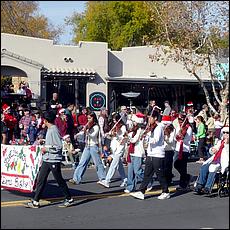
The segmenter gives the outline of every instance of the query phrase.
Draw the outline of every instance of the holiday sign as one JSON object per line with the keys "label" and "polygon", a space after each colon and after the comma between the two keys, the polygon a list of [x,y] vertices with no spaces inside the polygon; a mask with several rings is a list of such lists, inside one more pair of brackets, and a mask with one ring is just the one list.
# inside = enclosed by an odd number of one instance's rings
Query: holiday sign
{"label": "holiday sign", "polygon": [[23,192],[32,192],[39,169],[41,165],[42,161],[41,146],[31,146],[9,145],[5,145],[1,144],[1,187],[11,190],[17,190]]}

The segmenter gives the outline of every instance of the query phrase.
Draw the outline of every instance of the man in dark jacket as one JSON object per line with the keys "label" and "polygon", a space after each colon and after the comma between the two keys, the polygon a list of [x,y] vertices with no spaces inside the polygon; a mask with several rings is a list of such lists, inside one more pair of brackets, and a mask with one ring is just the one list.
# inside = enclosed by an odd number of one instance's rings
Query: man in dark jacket
{"label": "man in dark jacket", "polygon": [[71,141],[72,145],[76,148],[74,137],[74,120],[72,114],[72,112],[74,108],[74,104],[73,103],[69,103],[68,102],[67,107],[65,111],[67,126],[66,134],[69,134],[70,136]]}

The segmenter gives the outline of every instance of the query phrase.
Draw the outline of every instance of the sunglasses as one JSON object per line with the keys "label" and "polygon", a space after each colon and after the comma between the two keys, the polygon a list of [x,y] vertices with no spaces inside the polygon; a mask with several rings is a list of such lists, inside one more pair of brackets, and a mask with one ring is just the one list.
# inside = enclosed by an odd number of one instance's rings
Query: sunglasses
{"label": "sunglasses", "polygon": [[223,134],[229,134],[229,132],[224,131]]}

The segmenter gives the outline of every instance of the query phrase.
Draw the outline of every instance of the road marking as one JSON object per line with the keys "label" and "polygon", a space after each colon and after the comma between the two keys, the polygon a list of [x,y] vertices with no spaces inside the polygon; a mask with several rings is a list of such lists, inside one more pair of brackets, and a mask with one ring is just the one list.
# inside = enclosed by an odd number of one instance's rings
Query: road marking
{"label": "road marking", "polygon": [[[89,195],[73,196],[72,198],[76,200],[77,201],[87,199],[94,199],[109,198],[113,198],[130,196],[130,194],[122,192],[112,192],[109,194],[93,194]],[[25,200],[9,201],[1,202],[1,207],[12,207],[25,206],[26,204],[32,200]],[[64,197],[56,197],[58,198],[52,198],[42,199],[38,202],[42,205],[46,205],[59,201],[63,201]],[[157,190],[153,191],[150,191],[145,193],[145,194],[150,195],[160,195],[162,191],[163,190]],[[171,192],[175,192],[176,191],[175,187],[171,187],[173,188],[169,188],[170,193]]]}

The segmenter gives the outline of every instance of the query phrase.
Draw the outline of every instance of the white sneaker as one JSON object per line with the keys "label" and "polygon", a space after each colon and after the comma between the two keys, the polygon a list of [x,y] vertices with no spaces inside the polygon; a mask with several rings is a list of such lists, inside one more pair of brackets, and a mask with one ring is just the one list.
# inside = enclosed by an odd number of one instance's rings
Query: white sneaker
{"label": "white sneaker", "polygon": [[130,193],[130,195],[138,199],[144,200],[144,194],[140,191],[138,192],[134,192]]}
{"label": "white sneaker", "polygon": [[129,193],[131,192],[127,189],[125,189],[124,191],[125,193]]}
{"label": "white sneaker", "polygon": [[109,188],[109,183],[104,180],[100,181],[98,181],[98,185],[99,184],[107,188]]}
{"label": "white sneaker", "polygon": [[124,187],[127,186],[127,178],[125,178],[121,184],[120,187]]}
{"label": "white sneaker", "polygon": [[157,197],[159,200],[168,199],[170,198],[170,193],[162,193],[161,195]]}

